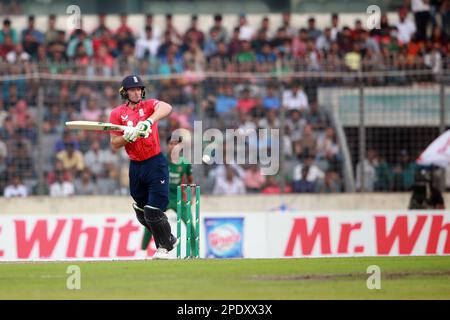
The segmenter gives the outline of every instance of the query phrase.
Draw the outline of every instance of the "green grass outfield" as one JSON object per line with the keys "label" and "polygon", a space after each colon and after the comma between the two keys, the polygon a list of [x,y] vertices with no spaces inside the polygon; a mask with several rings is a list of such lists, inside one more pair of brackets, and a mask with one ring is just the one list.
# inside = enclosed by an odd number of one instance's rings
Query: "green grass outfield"
{"label": "green grass outfield", "polygon": [[[438,257],[424,257],[342,258],[300,259],[239,259],[235,260],[131,261],[50,263],[0,263],[0,299],[245,299],[450,299],[450,256]],[[81,269],[81,290],[69,290],[65,287],[68,275],[66,271],[69,265],[78,265]],[[367,290],[366,282],[369,275],[366,271],[369,265],[378,265],[381,269],[381,290]]]}

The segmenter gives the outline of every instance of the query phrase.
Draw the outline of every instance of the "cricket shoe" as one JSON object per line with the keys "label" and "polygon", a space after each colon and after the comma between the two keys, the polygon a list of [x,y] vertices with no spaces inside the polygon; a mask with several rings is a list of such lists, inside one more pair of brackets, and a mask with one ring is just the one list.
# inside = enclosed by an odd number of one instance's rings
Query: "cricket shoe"
{"label": "cricket shoe", "polygon": [[[152,259],[159,260],[166,260],[171,258],[169,253],[171,250],[169,251],[168,249],[160,247],[161,248],[158,248],[152,258]],[[173,246],[172,250],[176,247],[179,241],[177,238],[172,236],[173,238]]]}

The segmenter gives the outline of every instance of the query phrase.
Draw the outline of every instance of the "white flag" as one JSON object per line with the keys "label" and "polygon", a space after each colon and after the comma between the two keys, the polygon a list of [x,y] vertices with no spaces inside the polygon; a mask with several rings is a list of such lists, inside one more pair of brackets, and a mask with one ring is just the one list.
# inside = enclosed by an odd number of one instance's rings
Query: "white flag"
{"label": "white flag", "polygon": [[450,130],[447,130],[429,145],[425,150],[419,157],[416,162],[422,165],[436,165],[445,168],[450,166]]}

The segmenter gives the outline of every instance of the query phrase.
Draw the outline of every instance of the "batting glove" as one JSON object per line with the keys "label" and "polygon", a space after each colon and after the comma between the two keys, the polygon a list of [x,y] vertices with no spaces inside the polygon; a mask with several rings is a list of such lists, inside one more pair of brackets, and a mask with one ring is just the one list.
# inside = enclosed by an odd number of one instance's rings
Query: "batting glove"
{"label": "batting glove", "polygon": [[146,120],[138,122],[138,123],[136,126],[139,132],[139,135],[144,137],[146,138],[150,135],[152,131],[151,127],[153,123],[153,122],[150,118]]}
{"label": "batting glove", "polygon": [[139,135],[139,130],[138,132],[137,127],[127,127],[124,131],[123,137],[127,142],[131,143],[136,141]]}

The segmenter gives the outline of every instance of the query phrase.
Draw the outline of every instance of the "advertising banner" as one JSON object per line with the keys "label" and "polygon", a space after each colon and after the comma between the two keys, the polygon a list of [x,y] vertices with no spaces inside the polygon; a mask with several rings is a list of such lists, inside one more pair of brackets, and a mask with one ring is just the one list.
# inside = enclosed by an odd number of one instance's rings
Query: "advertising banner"
{"label": "advertising banner", "polygon": [[[450,211],[427,211],[415,210],[411,211],[328,211],[278,213],[259,212],[249,213],[232,212],[217,214],[202,212],[200,224],[200,258],[290,258],[315,257],[384,256],[421,255],[450,255]],[[113,260],[134,259],[142,257],[141,246],[143,227],[129,214],[108,215],[104,214],[55,215],[0,215],[0,261],[73,260]],[[169,215],[173,234],[176,234],[176,215]],[[153,241],[146,252],[149,259],[156,250]],[[185,249],[185,229],[182,223],[182,253]],[[172,258],[176,255],[173,249]]]}
{"label": "advertising banner", "polygon": [[204,222],[205,226],[206,248],[207,252],[205,257],[209,258],[242,258],[243,256],[244,226],[243,228],[244,219],[240,217],[234,217],[230,218],[206,218]]}

